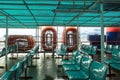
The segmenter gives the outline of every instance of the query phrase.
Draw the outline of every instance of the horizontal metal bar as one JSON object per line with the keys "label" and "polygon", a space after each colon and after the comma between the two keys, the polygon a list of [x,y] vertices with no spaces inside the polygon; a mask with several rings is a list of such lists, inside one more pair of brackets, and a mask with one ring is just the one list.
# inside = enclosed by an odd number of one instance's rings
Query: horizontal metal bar
{"label": "horizontal metal bar", "polygon": [[[26,2],[43,2],[47,1],[52,2],[58,2],[58,0],[26,0]],[[17,2],[17,3],[21,1],[19,0],[20,1],[14,0],[4,0],[5,2],[9,2],[9,3],[13,2]],[[73,0],[61,0],[64,2],[73,2]],[[86,0],[86,2],[89,2],[94,1],[96,0]],[[78,2],[83,2],[83,0],[74,0]],[[1,0],[0,2],[2,2]]]}
{"label": "horizontal metal bar", "polygon": [[[39,2],[36,2],[36,3],[27,3],[27,5],[29,5],[29,6],[55,6],[56,7],[57,6],[57,3],[39,3]],[[24,4],[23,3],[4,3],[4,2],[3,3],[2,2],[0,2],[0,5],[6,5],[6,6],[17,6],[20,5],[20,6],[24,6]],[[73,4],[61,4],[61,6],[72,6]],[[75,6],[80,6],[80,4],[78,5],[77,3]],[[81,3],[81,2],[80,3]]]}
{"label": "horizontal metal bar", "polygon": [[[10,15],[16,17],[20,17],[24,18],[22,17],[27,18],[25,17],[31,18],[31,15],[28,15],[24,14],[26,15],[19,14],[17,15]],[[38,15],[35,15],[35,17],[41,17],[39,18],[48,17],[46,18],[50,17],[50,18],[54,16],[50,15],[47,15],[42,14]],[[115,18],[120,18],[120,16],[113,15],[115,16],[111,15],[113,16],[104,16],[104,18],[112,18],[110,17]],[[55,17],[75,17],[71,15],[64,15],[66,16],[60,15]],[[87,15],[89,16],[80,16],[80,18],[85,18],[94,17],[96,16],[91,16]],[[2,15],[0,15],[0,16],[4,16]],[[21,18],[20,20],[22,20]],[[30,19],[29,18],[29,20],[30,20]]]}
{"label": "horizontal metal bar", "polygon": [[[37,2],[41,2],[48,1],[52,2],[55,1],[59,1],[57,0],[36,0],[36,3]],[[102,0],[105,2],[110,2],[115,1],[115,2],[120,0]],[[13,2],[11,1],[18,2],[17,0],[16,0],[5,0],[3,1]],[[27,0],[25,1],[30,2],[35,1],[35,0]],[[72,1],[74,0],[61,0],[64,1]],[[75,1],[79,1],[83,2],[83,0],[75,0]],[[94,0],[85,0],[88,1],[96,1]]]}
{"label": "horizontal metal bar", "polygon": [[68,13],[69,12],[70,13],[71,12],[76,13],[74,12],[81,13],[79,12],[91,13],[101,13],[99,11],[95,10],[86,10],[74,9],[58,9],[54,10],[51,11],[55,12],[59,12],[58,13],[60,12],[65,13],[63,12]]}
{"label": "horizontal metal bar", "polygon": [[120,3],[120,0],[103,0],[103,3]]}
{"label": "horizontal metal bar", "polygon": [[[16,7],[12,8],[11,7],[5,8],[1,8],[0,6],[0,9],[7,10],[28,10],[25,8]],[[35,9],[30,9],[34,11],[40,10],[45,11],[51,10],[49,8],[47,9],[42,9],[36,8],[38,9],[33,8]]]}

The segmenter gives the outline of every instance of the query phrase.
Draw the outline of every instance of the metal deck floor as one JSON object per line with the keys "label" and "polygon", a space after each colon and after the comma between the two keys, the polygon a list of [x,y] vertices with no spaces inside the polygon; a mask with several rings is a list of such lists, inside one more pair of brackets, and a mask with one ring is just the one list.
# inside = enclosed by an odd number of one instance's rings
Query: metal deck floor
{"label": "metal deck floor", "polygon": [[[26,69],[29,70],[27,72],[28,76],[32,76],[34,78],[30,80],[46,80],[45,77],[48,76],[46,77],[51,77],[55,79],[53,80],[65,80],[61,77],[62,75],[60,74],[62,74],[60,70],[59,71],[57,64],[58,66],[59,60],[57,59],[53,59],[50,52],[50,54],[47,53],[46,57],[44,58],[43,54],[41,54],[43,53],[39,54],[39,58],[41,59],[33,59],[32,62],[33,60],[33,65],[37,66],[35,67],[30,68]],[[23,53],[19,54],[18,59],[10,59],[11,55],[9,53],[8,58],[8,70],[15,64],[19,61],[20,61],[24,58],[26,54],[24,53],[25,54],[21,54]],[[0,76],[1,76],[6,72],[5,65],[5,57],[6,56],[0,58],[0,66],[4,66],[4,68],[0,68]],[[16,53],[15,56],[16,58]],[[22,75],[24,75],[23,73]]]}
{"label": "metal deck floor", "polygon": [[[52,80],[50,79],[51,77],[55,79],[53,80],[66,80],[62,77],[64,76],[64,71],[62,71],[62,68],[58,67],[58,64],[60,64],[60,59],[53,59],[51,53],[47,53],[45,58],[44,59],[44,54],[40,53],[39,55],[40,59],[33,59],[33,65],[36,65],[36,67],[30,68],[28,68],[28,75],[33,77],[33,79],[28,79],[31,80]],[[23,59],[26,54],[19,54],[19,56],[17,60],[12,59],[14,60],[12,60],[8,58],[8,64],[9,62],[8,66],[8,68],[9,70],[12,66],[13,65],[19,61]],[[2,65],[4,66],[5,65],[4,61],[5,63],[5,57],[1,57],[3,58],[0,58],[0,66]],[[112,80],[120,80],[120,74],[118,71],[117,75],[118,76],[111,79]],[[1,69],[0,67],[0,76],[2,76],[5,72],[5,68]],[[50,77],[49,79],[45,79],[47,75],[49,77]],[[11,56],[9,53],[9,57]],[[109,80],[108,77],[107,80]],[[22,75],[24,75],[23,73]],[[16,54],[15,55],[16,57]]]}

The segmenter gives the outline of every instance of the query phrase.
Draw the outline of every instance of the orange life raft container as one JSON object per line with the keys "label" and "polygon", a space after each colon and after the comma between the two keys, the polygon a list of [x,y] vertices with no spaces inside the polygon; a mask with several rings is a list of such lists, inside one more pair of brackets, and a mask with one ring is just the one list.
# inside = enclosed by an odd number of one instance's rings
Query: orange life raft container
{"label": "orange life raft container", "polygon": [[57,33],[55,28],[51,27],[47,27],[42,30],[42,35],[41,42],[43,50],[48,51],[54,51],[55,47],[56,49],[57,41]]}
{"label": "orange life raft container", "polygon": [[114,27],[110,26],[112,27],[106,27],[106,36],[107,38],[106,37],[107,44],[118,45],[120,45],[120,27]]}
{"label": "orange life raft container", "polygon": [[32,49],[35,45],[35,41],[33,37],[34,36],[28,35],[9,35],[8,38],[8,45],[12,45],[17,43],[18,45],[18,51],[26,51]]}
{"label": "orange life raft container", "polygon": [[[77,28],[73,27],[68,27],[70,28],[66,28],[66,29],[63,33],[63,42],[67,47],[67,51],[70,52],[77,49]],[[71,39],[70,40],[70,38],[71,38]]]}

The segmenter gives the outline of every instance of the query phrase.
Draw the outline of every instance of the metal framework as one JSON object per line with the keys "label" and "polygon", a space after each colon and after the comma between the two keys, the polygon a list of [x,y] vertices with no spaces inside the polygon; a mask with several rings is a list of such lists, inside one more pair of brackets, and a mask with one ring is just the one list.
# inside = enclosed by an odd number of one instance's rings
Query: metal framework
{"label": "metal framework", "polygon": [[[100,8],[101,0],[18,0],[1,0],[0,3],[0,28],[3,27],[5,27],[5,23],[6,19],[5,16],[8,16],[8,22],[9,28],[35,28],[39,26],[77,26],[77,18],[79,18],[79,26],[95,27],[99,27],[100,25]],[[102,5],[103,3],[103,8],[104,12],[103,14],[104,20],[104,24],[102,24],[106,27],[107,26],[119,26],[120,24],[120,1],[118,0],[103,0]]]}
{"label": "metal framework", "polygon": [[[1,0],[0,3],[0,28],[6,28],[6,53],[7,51],[7,44],[8,28],[36,28],[36,39],[39,40],[38,36],[38,32],[37,30],[38,26],[65,26],[63,27],[70,26],[74,26],[81,27],[79,26],[86,27],[101,27],[101,62],[103,62],[104,58],[104,52],[103,54],[104,48],[104,27],[111,26],[120,26],[120,0],[18,0]],[[6,54],[6,70],[7,68],[7,52]],[[79,21],[79,25],[78,23]]]}

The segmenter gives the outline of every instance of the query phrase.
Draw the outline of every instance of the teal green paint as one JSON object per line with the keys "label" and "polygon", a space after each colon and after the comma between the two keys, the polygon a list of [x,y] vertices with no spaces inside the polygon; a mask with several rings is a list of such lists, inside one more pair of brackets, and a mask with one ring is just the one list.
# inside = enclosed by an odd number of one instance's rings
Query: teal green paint
{"label": "teal green paint", "polygon": [[79,35],[80,37],[79,32],[79,16],[77,19],[77,48],[79,51]]}
{"label": "teal green paint", "polygon": [[38,38],[37,35],[38,37],[37,29],[36,27],[36,43],[37,45]]}
{"label": "teal green paint", "polygon": [[101,13],[100,16],[100,20],[101,32],[101,61],[103,64],[104,60],[104,24],[103,11],[103,4],[101,0],[100,9]]}
{"label": "teal green paint", "polygon": [[6,32],[5,41],[5,45],[6,53],[5,58],[5,62],[6,72],[7,70],[8,57],[8,16],[6,16]]}
{"label": "teal green paint", "polygon": [[[6,20],[4,17],[4,16],[5,15],[9,17],[8,27],[11,28],[34,28],[35,30],[36,26],[36,22],[38,22],[39,26],[64,26],[65,23],[67,27],[68,26],[77,26],[77,20],[74,19],[74,17],[76,18],[79,16],[80,20],[80,26],[84,27],[85,26],[89,27],[90,26],[95,26],[97,27],[101,24],[98,24],[100,20],[99,16],[99,12],[95,12],[97,11],[100,11],[100,5],[99,1],[101,0],[91,0],[87,1],[87,0],[85,2],[81,0],[77,0],[71,1],[73,0],[67,1],[68,0],[62,1],[61,0],[61,4],[59,7],[60,12],[55,12],[56,8],[58,4],[58,1],[56,0],[52,1],[46,0],[42,0],[36,1],[32,0],[26,0],[26,5],[27,3],[28,7],[33,14],[36,20],[34,20],[29,11],[26,7],[22,0],[17,1],[17,0],[10,1],[8,0],[3,0],[5,1],[0,1],[0,28],[6,25],[4,25],[4,24]],[[120,15],[119,6],[117,7],[116,5],[110,6],[106,6],[106,4],[111,5],[112,5],[112,0],[111,1],[105,0],[103,4],[105,8],[104,7],[105,13],[103,14],[104,18],[104,24],[105,26],[112,25],[120,25],[119,20],[120,22]],[[56,17],[54,21],[54,24],[51,24],[54,16],[54,13],[56,13]],[[92,10],[90,11],[92,12],[88,12],[84,11],[84,6],[85,4],[86,10]],[[95,3],[95,5],[91,6],[91,5]],[[117,1],[113,1],[116,3],[117,3]],[[82,12],[82,15],[79,15],[77,14],[81,14]],[[67,11],[67,12],[65,11],[66,9]],[[70,22],[69,23],[69,24],[66,23]],[[1,14],[5,14],[3,15]],[[106,2],[108,3],[105,3]],[[90,9],[89,8],[90,6]],[[73,19],[75,20],[72,20]]]}

